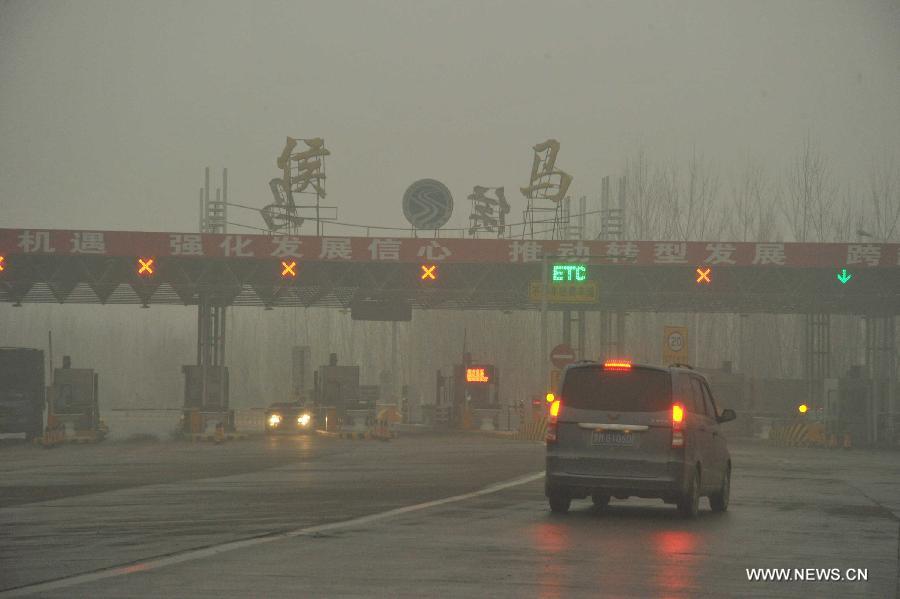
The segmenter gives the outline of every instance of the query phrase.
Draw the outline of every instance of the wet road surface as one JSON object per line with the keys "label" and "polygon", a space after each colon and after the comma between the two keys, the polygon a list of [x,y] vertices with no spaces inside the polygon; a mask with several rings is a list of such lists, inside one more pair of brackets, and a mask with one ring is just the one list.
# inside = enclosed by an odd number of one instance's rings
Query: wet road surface
{"label": "wet road surface", "polygon": [[[655,500],[614,500],[606,511],[595,511],[589,501],[575,502],[568,516],[550,515],[542,494],[542,445],[470,434],[410,436],[387,442],[342,440],[316,436],[248,439],[218,446],[175,442],[112,443],[45,450],[22,446],[0,447],[0,577],[0,596],[78,597],[421,596],[564,597],[828,596],[895,597],[898,590],[898,536],[900,529],[900,455],[892,452],[776,448],[749,441],[731,443],[734,471],[731,508],[723,516],[704,510],[696,521],[682,521],[673,508]],[[814,582],[750,582],[747,567],[867,569],[868,581]]]}

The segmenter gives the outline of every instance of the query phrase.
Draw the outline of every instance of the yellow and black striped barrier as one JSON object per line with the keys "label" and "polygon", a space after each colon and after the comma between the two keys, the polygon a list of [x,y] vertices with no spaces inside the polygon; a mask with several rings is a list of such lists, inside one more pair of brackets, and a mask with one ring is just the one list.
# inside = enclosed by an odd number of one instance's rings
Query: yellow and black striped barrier
{"label": "yellow and black striped barrier", "polygon": [[34,439],[35,443],[47,448],[62,444],[66,441],[65,429],[60,427],[46,429],[43,435]]}
{"label": "yellow and black striped barrier", "polygon": [[787,447],[824,447],[828,446],[828,440],[825,431],[825,427],[823,423],[817,422],[795,422],[789,424],[773,427],[770,432],[769,439],[777,445]]}
{"label": "yellow and black striped barrier", "polygon": [[33,442],[47,448],[53,447],[64,444],[92,444],[102,442],[105,438],[107,429],[101,429],[97,431],[77,431],[72,435],[67,435],[65,428],[61,426],[57,426],[52,429],[48,428],[41,437],[34,438]]}
{"label": "yellow and black striped barrier", "polygon": [[356,431],[330,431],[318,430],[314,431],[319,435],[334,438],[349,440],[387,440],[396,438],[396,434],[392,431],[376,430]]}
{"label": "yellow and black striped barrier", "polygon": [[186,435],[187,439],[193,442],[208,442],[221,443],[225,441],[241,440],[247,438],[247,433],[227,433],[219,432],[217,433],[194,433]]}
{"label": "yellow and black striped barrier", "polygon": [[518,432],[514,438],[520,440],[544,441],[546,437],[547,421],[546,415],[527,423],[521,425]]}

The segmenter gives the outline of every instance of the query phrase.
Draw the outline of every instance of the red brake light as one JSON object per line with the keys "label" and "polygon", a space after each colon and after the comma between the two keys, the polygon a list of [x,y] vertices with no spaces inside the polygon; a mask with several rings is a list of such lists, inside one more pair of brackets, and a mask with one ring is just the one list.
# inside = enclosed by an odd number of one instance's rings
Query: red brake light
{"label": "red brake light", "polygon": [[557,443],[557,421],[560,409],[561,409],[561,399],[556,399],[550,404],[549,415],[549,419],[546,428],[546,435],[545,439],[546,443]]}
{"label": "red brake light", "polygon": [[685,414],[683,405],[675,402],[672,406],[672,433],[671,448],[683,448],[684,446],[683,423]]}
{"label": "red brake light", "polygon": [[632,363],[628,360],[606,360],[603,366],[604,370],[617,371],[629,371],[632,367]]}

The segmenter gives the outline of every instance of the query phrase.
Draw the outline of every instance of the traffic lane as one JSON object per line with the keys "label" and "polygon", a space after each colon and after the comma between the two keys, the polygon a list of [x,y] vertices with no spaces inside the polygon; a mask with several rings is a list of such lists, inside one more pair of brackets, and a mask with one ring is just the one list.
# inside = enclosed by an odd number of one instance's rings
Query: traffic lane
{"label": "traffic lane", "polygon": [[211,443],[136,441],[106,442],[95,444],[65,444],[48,449],[24,444],[5,447],[0,454],[0,508],[34,502],[95,493],[137,486],[245,473],[306,459],[311,459],[323,451],[341,451],[339,446],[316,442],[309,436],[266,438],[260,437],[216,445]]}
{"label": "traffic lane", "polygon": [[[468,491],[543,467],[543,449],[539,444],[467,434],[402,437],[389,442],[342,440],[316,436],[278,437],[214,446],[188,446],[182,451],[161,451],[153,467],[176,478],[171,483],[144,484],[47,501],[15,505],[0,509],[0,590],[223,542],[349,518]],[[109,445],[105,455],[75,469],[66,463],[64,483],[76,482],[81,471],[100,482],[130,480],[129,461],[115,456],[115,446]],[[247,461],[247,455],[260,457],[254,472],[204,478],[198,464],[211,465],[211,472],[223,467],[218,461]],[[296,453],[295,460],[273,467],[264,459],[268,451]],[[203,460],[191,462],[194,478],[181,479],[182,461],[194,459],[191,449],[207,452]]]}
{"label": "traffic lane", "polygon": [[[539,481],[483,497],[432,508],[370,524],[269,543],[247,551],[239,550],[146,572],[132,574],[42,595],[58,598],[80,593],[96,597],[143,596],[242,597],[246,596],[535,597],[600,596],[635,597],[750,597],[895,597],[897,588],[898,525],[895,514],[871,499],[872,488],[885,483],[900,492],[900,478],[885,467],[892,454],[797,451],[751,445],[734,447],[735,473],[731,508],[723,515],[704,509],[697,521],[683,521],[672,507],[653,500],[614,500],[607,511],[596,512],[587,501],[577,501],[567,516],[549,514]],[[868,568],[868,582],[749,582],[746,568]]]}

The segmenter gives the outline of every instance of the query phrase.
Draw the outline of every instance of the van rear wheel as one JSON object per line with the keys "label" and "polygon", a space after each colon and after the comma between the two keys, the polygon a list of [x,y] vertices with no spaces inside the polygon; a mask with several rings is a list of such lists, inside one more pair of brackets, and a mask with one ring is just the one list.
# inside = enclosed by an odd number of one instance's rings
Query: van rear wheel
{"label": "van rear wheel", "polygon": [[709,501],[712,511],[717,512],[725,512],[728,508],[730,497],[730,468],[727,468],[724,474],[722,486],[718,492],[709,496]]}
{"label": "van rear wheel", "polygon": [[680,514],[686,518],[692,519],[697,517],[699,510],[700,488],[700,473],[699,468],[695,468],[692,473],[684,494],[678,499],[677,508]]}
{"label": "van rear wheel", "polygon": [[594,506],[599,509],[604,509],[609,505],[610,501],[610,496],[604,494],[594,493],[591,497]]}
{"label": "van rear wheel", "polygon": [[549,493],[548,499],[551,511],[555,513],[565,514],[569,511],[571,503],[571,498],[569,494],[562,490],[554,490]]}

